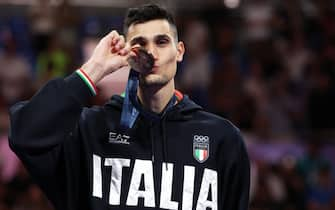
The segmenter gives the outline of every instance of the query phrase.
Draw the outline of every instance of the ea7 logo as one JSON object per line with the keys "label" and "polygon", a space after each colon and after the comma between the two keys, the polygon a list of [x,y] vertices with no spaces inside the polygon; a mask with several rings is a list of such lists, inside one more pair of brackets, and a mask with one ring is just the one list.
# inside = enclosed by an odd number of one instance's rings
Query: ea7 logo
{"label": "ea7 logo", "polygon": [[130,142],[128,142],[129,138],[130,138],[129,136],[116,133],[112,132],[109,132],[109,143],[120,144],[130,144]]}
{"label": "ea7 logo", "polygon": [[198,135],[194,135],[193,140],[193,155],[196,160],[201,163],[205,162],[208,159],[209,155],[209,138],[208,136]]}

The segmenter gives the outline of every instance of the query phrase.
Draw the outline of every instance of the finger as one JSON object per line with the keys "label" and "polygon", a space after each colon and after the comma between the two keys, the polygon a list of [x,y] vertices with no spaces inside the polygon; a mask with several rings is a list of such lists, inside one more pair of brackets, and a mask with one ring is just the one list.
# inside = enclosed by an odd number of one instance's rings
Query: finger
{"label": "finger", "polygon": [[111,52],[113,53],[117,53],[120,49],[120,44],[117,44],[123,41],[122,40],[122,36],[121,36],[117,34],[117,35],[113,37],[111,44]]}
{"label": "finger", "polygon": [[112,39],[115,37],[119,36],[118,32],[116,30],[112,30],[108,35],[107,33],[107,37],[111,38]]}
{"label": "finger", "polygon": [[136,56],[136,54],[129,49],[125,48],[121,49],[118,53],[119,55],[128,57],[131,56]]}
{"label": "finger", "polygon": [[118,69],[129,65],[127,59],[127,57],[126,56],[122,56],[120,55],[113,58],[116,60],[112,61],[114,59],[110,59],[111,62],[114,62],[114,64],[111,64],[117,66]]}
{"label": "finger", "polygon": [[[119,52],[120,55],[130,57],[128,56],[133,56],[137,55],[135,53],[131,51],[131,48],[129,44],[127,43],[125,43],[125,45]],[[129,54],[131,55],[128,55]]]}
{"label": "finger", "polygon": [[114,46],[119,42],[120,38],[120,36],[118,35],[114,37],[113,37],[111,45]]}
{"label": "finger", "polygon": [[118,32],[114,30],[112,31],[104,37],[103,37],[102,41],[103,39],[104,41],[109,43],[110,45],[113,41],[114,37],[117,37],[118,36]]}
{"label": "finger", "polygon": [[142,47],[140,46],[142,45],[136,44],[132,46],[131,47],[132,50],[137,50],[137,49]]}
{"label": "finger", "polygon": [[125,47],[125,40],[124,36],[120,35],[118,41],[115,45],[115,47],[118,51],[119,50]]}

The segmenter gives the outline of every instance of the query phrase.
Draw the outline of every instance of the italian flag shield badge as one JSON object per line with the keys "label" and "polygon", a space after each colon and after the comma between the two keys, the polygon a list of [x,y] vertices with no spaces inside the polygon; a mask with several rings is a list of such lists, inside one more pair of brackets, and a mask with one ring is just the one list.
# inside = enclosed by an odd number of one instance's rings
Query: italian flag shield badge
{"label": "italian flag shield badge", "polygon": [[205,162],[208,158],[209,156],[209,138],[208,136],[196,135],[195,135],[193,139],[193,155],[196,160],[201,163]]}

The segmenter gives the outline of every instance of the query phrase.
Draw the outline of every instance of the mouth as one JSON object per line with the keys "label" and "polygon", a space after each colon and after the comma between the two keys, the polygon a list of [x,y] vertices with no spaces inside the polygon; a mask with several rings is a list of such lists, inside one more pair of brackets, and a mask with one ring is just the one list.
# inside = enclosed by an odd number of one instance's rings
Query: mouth
{"label": "mouth", "polygon": [[154,73],[158,72],[159,68],[159,66],[158,65],[154,65],[151,70],[150,73]]}
{"label": "mouth", "polygon": [[153,75],[158,73],[159,71],[159,67],[157,66],[153,66],[150,70],[144,73],[141,74],[146,75]]}

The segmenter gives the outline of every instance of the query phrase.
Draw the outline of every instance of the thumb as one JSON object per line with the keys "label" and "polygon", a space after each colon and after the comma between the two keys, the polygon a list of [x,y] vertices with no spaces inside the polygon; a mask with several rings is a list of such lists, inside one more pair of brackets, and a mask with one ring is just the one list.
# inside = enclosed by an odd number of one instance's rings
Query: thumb
{"label": "thumb", "polygon": [[128,58],[127,56],[119,55],[116,55],[112,56],[110,59],[109,58],[107,63],[109,70],[110,68],[109,72],[111,73],[115,71],[117,71],[123,67],[128,66],[129,66],[128,62]]}

